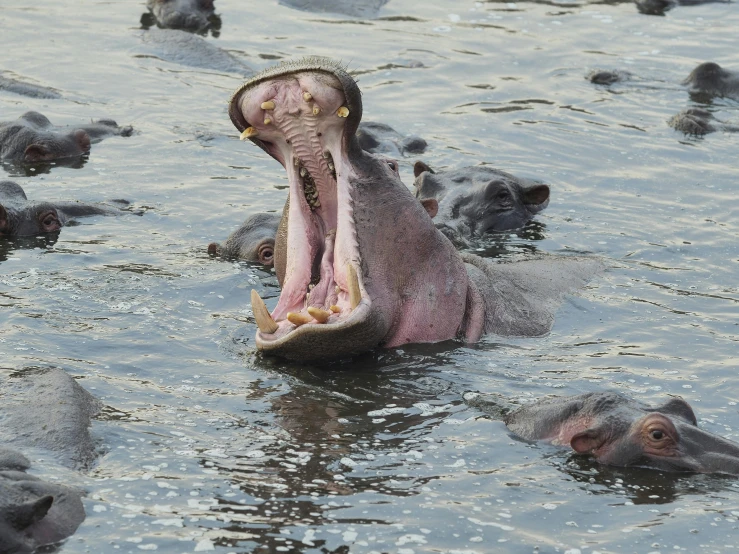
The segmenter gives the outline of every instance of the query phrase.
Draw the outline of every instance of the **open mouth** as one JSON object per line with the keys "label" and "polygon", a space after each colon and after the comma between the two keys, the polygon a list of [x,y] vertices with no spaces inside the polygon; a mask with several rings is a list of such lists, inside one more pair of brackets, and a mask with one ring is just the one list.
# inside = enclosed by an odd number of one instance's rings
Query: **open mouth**
{"label": "open mouth", "polygon": [[320,335],[356,325],[369,315],[372,302],[363,285],[363,277],[352,207],[351,180],[354,170],[348,158],[347,137],[353,136],[361,116],[361,98],[354,82],[336,63],[322,59],[307,59],[293,66],[286,64],[258,75],[236,92],[231,101],[230,114],[243,139],[249,139],[266,151],[286,168],[289,181],[289,199],[284,276],[280,298],[271,315],[256,291],[252,291],[252,307],[258,327],[257,345],[261,350],[282,349],[286,343],[305,343],[298,349],[304,359],[311,348],[304,347],[318,344]]}

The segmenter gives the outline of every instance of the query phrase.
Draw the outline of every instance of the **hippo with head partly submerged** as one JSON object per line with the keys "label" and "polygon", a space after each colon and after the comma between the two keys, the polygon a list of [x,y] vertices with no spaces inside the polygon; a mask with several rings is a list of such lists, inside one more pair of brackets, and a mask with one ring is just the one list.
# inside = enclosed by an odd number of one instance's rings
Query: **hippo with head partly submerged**
{"label": "hippo with head partly submerged", "polygon": [[595,392],[575,396],[546,399],[521,408],[506,417],[505,423],[512,432],[527,440],[545,440],[555,445],[568,446],[580,454],[591,454],[600,462],[608,465],[648,467],[668,471],[687,471],[703,473],[722,473],[739,475],[739,444],[698,428],[695,414],[689,404],[681,398],[673,397],[661,405],[653,407],[615,392]]}
{"label": "hippo with head partly submerged", "polygon": [[252,306],[258,326],[257,347],[267,353],[300,360],[328,359],[355,354],[381,345],[391,347],[414,342],[431,342],[458,338],[474,343],[485,333],[534,337],[548,332],[553,322],[553,313],[565,293],[580,287],[603,266],[595,259],[550,257],[513,263],[492,263],[475,256],[460,255],[399,178],[395,163],[363,151],[355,136],[363,112],[360,89],[342,66],[326,58],[307,58],[263,71],[237,90],[230,102],[229,115],[243,138],[251,140],[287,168],[289,194],[275,244],[275,270],[283,291],[271,316],[257,292],[252,293]]}

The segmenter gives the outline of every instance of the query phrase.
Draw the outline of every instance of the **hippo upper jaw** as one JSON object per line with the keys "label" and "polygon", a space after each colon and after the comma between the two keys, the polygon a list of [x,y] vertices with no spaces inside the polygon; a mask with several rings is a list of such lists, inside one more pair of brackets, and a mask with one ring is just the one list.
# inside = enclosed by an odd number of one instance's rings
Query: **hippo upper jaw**
{"label": "hippo upper jaw", "polygon": [[[285,245],[276,241],[275,267],[285,267],[280,298],[271,316],[255,292],[252,296],[252,305],[259,329],[256,342],[260,350],[289,358],[307,360],[343,357],[384,345],[441,340],[455,337],[461,325],[466,307],[468,280],[461,258],[441,234],[386,160],[362,152],[354,136],[363,111],[357,83],[336,64],[326,59],[310,58],[297,62],[280,65],[261,74],[245,84],[231,99],[230,116],[244,138],[249,138],[285,166],[290,186]],[[446,315],[439,324],[434,309]]]}

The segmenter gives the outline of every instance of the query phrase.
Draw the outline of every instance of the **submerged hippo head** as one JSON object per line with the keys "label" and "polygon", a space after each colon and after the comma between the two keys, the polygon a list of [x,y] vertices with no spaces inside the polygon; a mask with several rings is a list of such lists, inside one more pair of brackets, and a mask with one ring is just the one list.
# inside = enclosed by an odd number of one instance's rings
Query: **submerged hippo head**
{"label": "submerged hippo head", "polygon": [[468,281],[463,261],[400,180],[395,163],[364,152],[354,136],[362,115],[361,94],[355,82],[338,63],[322,58],[309,58],[291,63],[285,63],[255,76],[235,93],[230,104],[230,116],[237,129],[286,167],[290,185],[289,202],[277,237],[275,266],[283,291],[271,317],[255,292],[252,303],[259,328],[256,345],[262,350],[300,359],[320,359],[360,352],[382,344],[390,346],[406,343],[442,340],[455,337],[460,329],[467,302]]}
{"label": "submerged hippo head", "polygon": [[[195,32],[199,32],[205,30],[216,23],[214,0],[147,0],[147,6],[154,18],[154,23],[163,28],[180,29]],[[217,27],[220,27],[220,21],[218,21]]]}
{"label": "submerged hippo head", "polygon": [[682,83],[688,87],[690,92],[695,95],[714,96],[724,96],[728,97],[739,98],[739,73],[733,72],[725,69],[716,63],[712,62],[705,62],[698,65],[688,76]]}
{"label": "submerged hippo head", "polygon": [[519,409],[507,417],[505,422],[511,431],[527,440],[544,440],[556,445],[568,445],[579,454],[591,454],[601,463],[618,466],[640,466],[670,471],[739,474],[739,444],[698,428],[695,415],[689,404],[677,396],[659,406],[652,407],[615,392],[601,392],[561,398],[547,399]]}
{"label": "submerged hippo head", "polygon": [[23,163],[45,162],[60,159],[80,157],[90,151],[91,139],[87,132],[83,128],[59,130],[55,128],[45,116],[37,112],[27,112],[13,122],[0,123],[0,159]]}
{"label": "submerged hippo head", "polygon": [[212,255],[219,255],[225,258],[234,258],[247,261],[258,262],[266,266],[272,266],[274,262],[274,255],[275,237],[281,216],[273,213],[257,213],[248,217],[239,228],[235,231],[221,244],[213,243],[209,245],[208,252]]}
{"label": "submerged hippo head", "polygon": [[80,217],[98,215],[114,215],[122,212],[100,205],[94,205],[75,202],[50,202],[29,200],[21,186],[11,181],[0,181],[0,237],[32,236],[57,232],[74,217]]}
{"label": "submerged hippo head", "polygon": [[548,185],[534,180],[519,178],[489,166],[474,166],[435,172],[422,162],[417,162],[414,167],[416,195],[438,224],[447,226],[456,230],[464,236],[479,236],[490,231],[505,231],[522,227],[537,213],[543,210],[549,204],[550,190]]}

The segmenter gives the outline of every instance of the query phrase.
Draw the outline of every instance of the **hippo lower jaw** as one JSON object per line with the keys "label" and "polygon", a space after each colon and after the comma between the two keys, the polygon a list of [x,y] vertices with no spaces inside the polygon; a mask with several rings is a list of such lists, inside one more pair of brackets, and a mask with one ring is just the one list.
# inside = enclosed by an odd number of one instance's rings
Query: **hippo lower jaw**
{"label": "hippo lower jaw", "polygon": [[260,350],[299,360],[337,358],[369,350],[379,345],[394,346],[410,342],[431,342],[455,337],[462,324],[467,302],[468,280],[464,265],[456,251],[441,235],[386,160],[362,152],[355,137],[362,110],[360,92],[352,78],[336,63],[320,58],[309,58],[270,69],[249,81],[231,98],[230,117],[244,138],[252,140],[285,167],[289,182],[289,206],[286,213],[287,241],[281,246],[278,232],[275,265],[281,278],[282,257],[285,266],[280,298],[271,316],[257,294],[252,292],[252,305],[259,330],[255,341]]}

